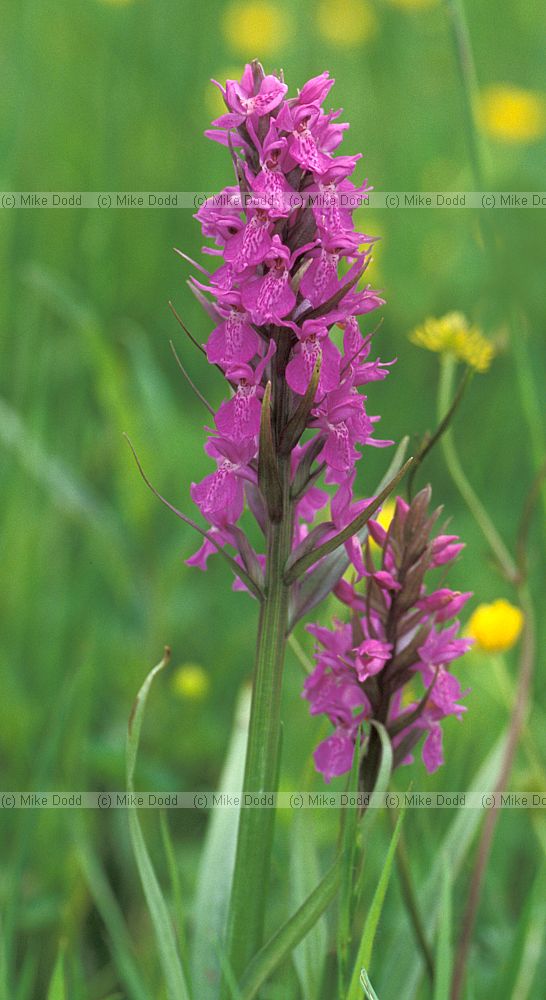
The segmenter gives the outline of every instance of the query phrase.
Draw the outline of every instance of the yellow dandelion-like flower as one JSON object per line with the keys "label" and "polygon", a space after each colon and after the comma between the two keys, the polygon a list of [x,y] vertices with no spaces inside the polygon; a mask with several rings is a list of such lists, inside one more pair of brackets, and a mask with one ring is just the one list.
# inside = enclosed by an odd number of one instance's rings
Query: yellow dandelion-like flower
{"label": "yellow dandelion-like flower", "polygon": [[494,347],[477,326],[472,326],[464,315],[459,312],[452,312],[440,318],[429,318],[420,326],[415,329],[410,335],[411,342],[428,350],[439,353],[450,353],[478,372],[484,372],[488,370],[495,353]]}
{"label": "yellow dandelion-like flower", "polygon": [[498,599],[492,603],[479,605],[470,618],[467,629],[467,634],[474,639],[477,647],[484,651],[493,653],[506,651],[513,647],[520,635],[523,626],[524,618],[522,611],[504,599]]}
{"label": "yellow dandelion-like flower", "polygon": [[525,143],[534,141],[546,134],[546,100],[543,94],[506,84],[498,84],[486,88],[481,95],[479,110],[479,120],[483,130],[493,138],[506,143]]}
{"label": "yellow dandelion-like flower", "polygon": [[284,10],[275,4],[264,2],[237,2],[229,5],[225,11],[222,22],[224,36],[231,49],[245,57],[268,56],[282,48],[289,35],[290,19]]}
{"label": "yellow dandelion-like flower", "polygon": [[208,674],[200,665],[192,663],[185,663],[177,668],[173,675],[172,684],[175,693],[184,700],[197,702],[202,701],[207,697],[210,689],[210,679]]}
{"label": "yellow dandelion-like flower", "polygon": [[317,24],[319,32],[328,42],[341,47],[356,47],[372,38],[376,33],[378,25],[377,17],[373,8],[367,0],[323,0],[317,11]]}
{"label": "yellow dandelion-like flower", "polygon": [[100,0],[104,5],[111,6],[116,6],[121,7],[130,5],[134,0]]}

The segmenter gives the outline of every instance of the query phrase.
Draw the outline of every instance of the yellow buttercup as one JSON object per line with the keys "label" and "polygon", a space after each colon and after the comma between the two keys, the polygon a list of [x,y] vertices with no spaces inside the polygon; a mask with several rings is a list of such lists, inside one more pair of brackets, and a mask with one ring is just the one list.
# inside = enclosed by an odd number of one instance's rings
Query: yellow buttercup
{"label": "yellow buttercup", "polygon": [[504,599],[499,599],[489,604],[480,604],[473,613],[469,621],[467,631],[468,635],[474,639],[477,647],[485,652],[504,652],[513,647],[519,638],[523,626],[524,618],[521,610]]}

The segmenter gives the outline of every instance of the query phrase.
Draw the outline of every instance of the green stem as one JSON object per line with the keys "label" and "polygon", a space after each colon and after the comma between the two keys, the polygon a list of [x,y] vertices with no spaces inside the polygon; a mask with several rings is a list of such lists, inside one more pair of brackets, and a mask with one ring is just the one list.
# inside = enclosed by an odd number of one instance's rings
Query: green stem
{"label": "green stem", "polygon": [[[279,469],[283,490],[284,503],[282,520],[278,523],[270,523],[268,529],[267,563],[264,601],[261,605],[243,793],[276,792],[280,759],[282,677],[287,637],[289,588],[284,582],[284,568],[291,549],[293,529],[293,511],[290,496],[290,461],[288,457],[279,461]],[[239,977],[263,943],[264,918],[273,838],[275,810],[271,808],[242,808],[240,814],[237,847],[227,931],[229,963],[235,977]]]}
{"label": "green stem", "polygon": [[[519,387],[522,407],[529,429],[529,438],[533,460],[536,469],[540,469],[545,461],[546,453],[543,412],[536,386],[536,374],[529,354],[527,325],[522,314],[513,312],[510,318],[512,335],[511,340],[511,346],[515,364],[515,371]],[[539,487],[544,516],[543,521],[544,529],[546,533],[546,482],[542,481]]]}
{"label": "green stem", "polygon": [[483,164],[483,153],[481,137],[476,127],[476,112],[479,94],[478,89],[477,77],[469,32],[462,0],[444,0],[449,18],[455,52],[461,83],[461,90],[463,102],[463,116],[469,151],[471,169],[477,190],[482,190],[484,177]]}
{"label": "green stem", "polygon": [[[410,862],[404,836],[401,832],[397,848],[396,857],[403,899],[415,936],[417,944],[421,952],[426,970],[431,986],[434,984],[434,959],[425,933],[418,902],[414,887]],[[392,815],[393,827],[396,819]]]}
{"label": "green stem", "polygon": [[339,856],[319,884],[298,910],[265,945],[245,972],[241,984],[242,1000],[254,1000],[261,986],[311,929],[334,898],[339,888],[343,860]]}
{"label": "green stem", "polygon": [[[454,443],[453,432],[451,428],[445,431],[441,442],[446,462],[451,476],[461,495],[479,526],[503,573],[510,582],[517,583],[518,573],[516,565],[487,512],[468,480],[458,456]],[[453,357],[445,354],[441,360],[441,372],[438,395],[438,416],[440,420],[449,411],[453,389],[453,380],[456,363]]]}
{"label": "green stem", "polygon": [[[463,116],[473,182],[476,190],[483,190],[486,183],[486,172],[484,162],[484,143],[476,122],[476,111],[479,99],[479,90],[474,56],[466,19],[463,0],[444,0],[451,27],[463,103]],[[510,333],[510,343],[515,363],[515,369],[523,410],[528,426],[535,468],[539,468],[544,460],[545,442],[542,412],[535,382],[535,375],[527,347],[525,325],[522,312],[512,309],[508,318]],[[495,273],[503,273],[503,262],[499,258],[499,251],[496,236],[496,216],[494,212],[480,210],[478,216],[483,244],[491,266]],[[542,507],[546,514],[546,482],[541,487]]]}

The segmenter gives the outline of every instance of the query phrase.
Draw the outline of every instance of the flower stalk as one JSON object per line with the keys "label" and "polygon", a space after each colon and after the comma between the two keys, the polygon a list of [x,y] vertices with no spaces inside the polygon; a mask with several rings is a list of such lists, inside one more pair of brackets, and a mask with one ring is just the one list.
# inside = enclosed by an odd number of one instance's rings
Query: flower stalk
{"label": "flower stalk", "polygon": [[[386,447],[394,442],[374,438],[377,417],[368,414],[362,388],[387,377],[391,363],[370,359],[373,333],[363,334],[358,321],[384,301],[364,280],[375,238],[355,231],[353,211],[366,202],[367,182],[358,187],[350,180],[360,156],[334,155],[348,126],[322,107],[334,82],[326,72],[310,80],[292,99],[281,75],[267,75],[257,61],[246,66],[241,80],[218,85],[227,109],[206,135],[229,149],[237,183],[205,201],[196,216],[212,245],[202,248],[219,266],[209,270],[179,250],[180,258],[197,269],[188,285],[215,325],[202,349],[208,361],[224,375],[229,395],[215,412],[181,365],[182,372],[212,418],[205,450],[217,468],[191,487],[191,496],[209,526],[206,531],[159,497],[205,539],[200,549],[186,562],[205,571],[208,558],[220,551],[236,575],[235,589],[248,591],[260,604],[243,794],[257,796],[277,792],[280,765],[282,681],[287,638],[294,624],[334,590],[352,619],[339,635],[309,624],[308,628],[324,647],[304,687],[313,713],[326,712],[336,732],[315,751],[315,764],[327,779],[361,764],[360,742],[355,756],[356,731],[366,724],[364,785],[372,789],[382,772],[383,740],[393,739],[395,764],[404,763],[421,736],[425,734],[424,759],[429,770],[441,764],[441,718],[461,714],[459,682],[443,668],[468,648],[466,640],[456,639],[457,621],[444,630],[441,623],[452,620],[467,596],[443,589],[428,594],[424,582],[426,569],[451,562],[462,548],[453,536],[429,537],[437,513],[428,516],[429,489],[418,495],[410,507],[398,497],[393,531],[386,533],[372,520],[413,461],[403,462],[404,445],[375,494],[355,501],[356,464],[363,446]],[[241,808],[225,940],[221,946],[224,977],[221,997],[228,1000],[231,982],[240,983],[263,944],[275,811],[268,808]],[[416,701],[406,710],[401,691],[415,675],[423,684]],[[318,912],[336,889],[333,876],[308,904]],[[349,566],[368,588],[363,598],[342,578]],[[381,569],[376,568],[367,537],[369,530],[382,551]],[[306,909],[293,926],[304,927],[310,912]],[[173,308],[189,339],[197,343]],[[318,514],[329,506],[329,517]]]}
{"label": "flower stalk", "polygon": [[[463,499],[477,522],[503,574],[508,581],[514,584],[518,581],[518,570],[515,562],[499,534],[487,511],[471,485],[460,461],[454,444],[452,428],[447,428],[441,440],[444,456],[452,478]],[[439,385],[437,410],[439,421],[452,409],[453,381],[456,364],[454,358],[445,354],[441,359],[441,372]]]}
{"label": "flower stalk", "polygon": [[[281,703],[282,681],[288,626],[289,588],[284,581],[284,567],[291,549],[293,528],[293,504],[290,498],[289,459],[280,459],[279,473],[282,485],[283,513],[279,521],[270,523],[267,550],[267,569],[264,598],[260,611],[247,752],[242,793],[277,792],[281,744]],[[241,809],[227,936],[227,947],[231,969],[239,976],[263,943],[264,916],[274,828],[275,809]]]}

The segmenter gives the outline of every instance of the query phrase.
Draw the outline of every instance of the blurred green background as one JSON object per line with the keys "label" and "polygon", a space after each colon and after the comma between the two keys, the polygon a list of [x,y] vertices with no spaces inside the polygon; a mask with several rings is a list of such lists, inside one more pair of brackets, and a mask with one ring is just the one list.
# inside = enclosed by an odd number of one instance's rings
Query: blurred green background
{"label": "blurred green background", "polygon": [[[126,722],[135,692],[167,642],[173,647],[173,668],[155,686],[144,729],[138,781],[144,789],[213,788],[219,776],[238,691],[252,669],[256,608],[248,596],[231,593],[228,569],[214,558],[206,575],[184,565],[197,540],[144,489],[122,435],[128,432],[152,480],[176,505],[193,514],[188,485],[210,470],[203,452],[203,413],[179,374],[168,346],[172,337],[193,377],[215,403],[222,398],[223,383],[185,339],[166,305],[171,298],[198,340],[205,340],[211,326],[184,285],[189,270],[171,250],[175,245],[196,258],[202,241],[190,210],[33,210],[0,210],[1,324],[0,466],[2,533],[0,750],[4,789],[122,789]],[[357,173],[381,190],[472,190],[460,86],[445,8],[432,0],[234,4],[180,0],[3,0],[0,70],[0,186],[2,190],[210,191],[232,182],[227,151],[202,137],[209,120],[222,110],[210,79],[239,75],[245,60],[258,55],[269,71],[282,66],[291,91],[327,68],[338,81],[331,98],[352,124],[343,151],[364,153]],[[382,236],[368,278],[387,298],[376,346],[383,359],[399,358],[387,382],[369,387],[369,411],[382,414],[381,436],[419,435],[435,426],[438,358],[409,344],[406,334],[426,317],[462,309],[499,349],[489,373],[475,377],[457,419],[456,435],[468,474],[510,547],[529,486],[543,455],[545,213],[520,209],[495,212],[496,261],[493,266],[481,243],[478,210],[364,210],[365,231]],[[43,998],[60,939],[67,942],[69,997],[97,1000],[123,990],[106,879],[125,917],[147,988],[163,996],[150,928],[128,843],[125,814],[3,813],[0,883],[9,999]],[[546,15],[534,1],[504,6],[484,0],[467,10],[483,99],[481,113],[488,188],[520,191],[543,190],[546,135],[542,49]],[[501,815],[471,966],[476,997],[487,997],[545,849],[544,817],[518,812]],[[464,790],[506,723],[509,714],[490,657],[474,652],[460,668],[464,686],[472,687],[465,724],[446,724],[446,767],[429,779],[419,759],[411,772],[415,788]],[[499,578],[437,451],[423,471],[468,547],[450,582],[475,593],[474,603],[515,596]],[[321,726],[300,699],[302,669],[289,652],[286,683],[283,787],[297,787]],[[518,758],[511,788],[543,788],[545,697],[539,671],[526,744]],[[196,811],[169,814],[185,898],[190,899],[207,816]],[[451,814],[413,811],[406,823],[413,875],[419,886]],[[415,948],[401,908],[399,887],[392,885],[372,972],[383,1000],[393,999],[388,946],[390,930],[402,926],[404,949]],[[530,572],[541,627],[544,602],[544,506],[531,530]],[[359,465],[358,488],[367,496],[385,469],[387,454],[370,449]],[[277,852],[279,915],[286,903],[283,870],[290,816],[280,816]],[[315,819],[325,858],[335,839],[334,818],[320,814]],[[297,997],[290,972],[263,997]],[[369,865],[384,852],[389,826],[381,816]],[[143,820],[163,872],[156,813]],[[509,675],[516,676],[516,649],[507,658]],[[308,653],[312,646],[303,629],[298,637]],[[395,779],[406,788],[409,771]]]}

